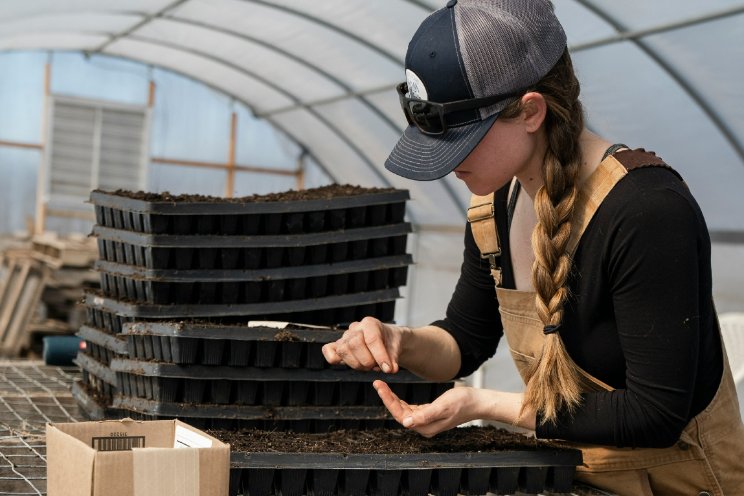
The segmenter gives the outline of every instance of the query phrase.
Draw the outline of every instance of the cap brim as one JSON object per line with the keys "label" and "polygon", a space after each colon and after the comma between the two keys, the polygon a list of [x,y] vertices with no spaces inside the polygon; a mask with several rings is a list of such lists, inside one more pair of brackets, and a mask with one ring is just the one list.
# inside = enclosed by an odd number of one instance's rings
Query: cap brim
{"label": "cap brim", "polygon": [[486,134],[498,116],[497,113],[483,120],[474,123],[447,129],[444,135],[438,136],[432,136],[421,133],[415,126],[410,126],[406,129],[386,161],[385,166],[388,170],[396,174],[410,179],[424,181],[439,179],[454,170],[472,151]]}

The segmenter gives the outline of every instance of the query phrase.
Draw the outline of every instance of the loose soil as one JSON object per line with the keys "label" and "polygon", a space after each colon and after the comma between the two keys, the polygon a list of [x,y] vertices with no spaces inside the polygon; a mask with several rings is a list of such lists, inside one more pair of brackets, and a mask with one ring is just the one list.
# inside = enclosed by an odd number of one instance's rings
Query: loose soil
{"label": "loose soil", "polygon": [[293,342],[300,341],[300,338],[295,334],[285,329],[278,332],[274,335],[274,341],[285,342]]}
{"label": "loose soil", "polygon": [[209,434],[229,444],[233,452],[260,453],[270,452],[287,453],[347,453],[370,454],[403,454],[481,452],[512,450],[523,450],[556,449],[558,445],[492,426],[485,427],[467,427],[452,429],[439,434],[431,438],[426,438],[413,431],[403,429],[353,430],[340,430],[323,433],[293,433],[289,435],[285,432],[246,429],[233,431],[227,430],[209,430]]}
{"label": "loose soil", "polygon": [[98,192],[111,194],[137,200],[153,202],[193,202],[216,203],[239,203],[317,200],[391,192],[396,190],[392,188],[386,188],[364,187],[346,184],[334,184],[325,186],[303,190],[290,190],[282,192],[259,195],[254,195],[232,198],[226,198],[195,194],[179,194],[175,195],[168,192],[156,193],[140,191],[135,192],[121,189],[113,191],[94,190]]}

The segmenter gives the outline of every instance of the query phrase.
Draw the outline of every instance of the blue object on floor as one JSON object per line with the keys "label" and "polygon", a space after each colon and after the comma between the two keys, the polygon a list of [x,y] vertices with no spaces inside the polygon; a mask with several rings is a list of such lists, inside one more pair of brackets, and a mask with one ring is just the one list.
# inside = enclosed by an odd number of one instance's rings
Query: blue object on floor
{"label": "blue object on floor", "polygon": [[81,348],[82,339],[77,336],[47,336],[43,338],[43,358],[46,365],[70,366],[73,365],[73,359],[77,356],[78,352]]}

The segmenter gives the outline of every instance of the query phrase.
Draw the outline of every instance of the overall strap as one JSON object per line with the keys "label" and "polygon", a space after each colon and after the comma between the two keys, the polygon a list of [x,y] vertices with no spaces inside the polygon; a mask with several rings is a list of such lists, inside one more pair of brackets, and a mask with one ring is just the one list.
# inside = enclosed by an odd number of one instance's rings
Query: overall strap
{"label": "overall strap", "polygon": [[642,168],[651,167],[662,167],[672,172],[684,183],[683,177],[678,172],[668,165],[652,151],[647,151],[642,148],[632,150],[628,149],[614,153],[614,157],[629,171]]}
{"label": "overall strap", "polygon": [[481,258],[488,260],[491,273],[497,287],[501,285],[502,281],[502,275],[500,259],[501,255],[501,247],[496,225],[494,199],[494,192],[484,196],[472,195],[470,201],[470,205],[467,212],[467,218],[470,225],[473,236],[481,254]]}

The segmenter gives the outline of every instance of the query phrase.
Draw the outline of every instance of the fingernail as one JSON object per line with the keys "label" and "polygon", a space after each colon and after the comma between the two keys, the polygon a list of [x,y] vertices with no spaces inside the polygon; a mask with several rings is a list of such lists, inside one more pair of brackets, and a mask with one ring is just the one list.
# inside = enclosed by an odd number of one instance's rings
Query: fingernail
{"label": "fingernail", "polygon": [[405,427],[409,427],[413,424],[413,420],[410,416],[403,419],[402,424]]}
{"label": "fingernail", "polygon": [[381,365],[383,372],[388,373],[389,373],[391,369],[388,363],[384,362]]}

